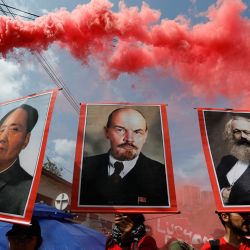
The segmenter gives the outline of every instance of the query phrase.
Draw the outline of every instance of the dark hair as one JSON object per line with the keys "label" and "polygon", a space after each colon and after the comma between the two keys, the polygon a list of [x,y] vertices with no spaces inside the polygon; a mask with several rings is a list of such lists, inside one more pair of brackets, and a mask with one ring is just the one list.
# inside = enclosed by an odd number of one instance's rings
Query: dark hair
{"label": "dark hair", "polygon": [[135,224],[143,224],[145,220],[145,218],[143,214],[141,213],[125,213],[127,214],[123,214],[129,217],[133,222]]}
{"label": "dark hair", "polygon": [[27,225],[13,224],[12,228],[6,233],[7,238],[9,236],[22,235],[35,236],[37,237],[37,241],[36,248],[34,249],[39,249],[39,248],[41,245],[43,240],[41,234],[41,230],[39,222],[36,218],[32,218],[31,223],[31,225]]}
{"label": "dark hair", "polygon": [[[146,123],[146,121],[145,116],[139,111],[136,109],[128,107],[124,107],[122,108],[118,108],[114,110],[109,114],[108,119],[106,125],[107,129],[108,128],[111,126],[113,115],[117,112],[128,109],[134,110],[138,112],[143,117]],[[146,130],[147,128],[147,123],[146,125]]]}
{"label": "dark hair", "polygon": [[[226,223],[222,218],[222,212],[216,212],[223,226],[225,227]],[[225,213],[225,212],[224,211],[224,213]],[[227,214],[228,214],[228,213],[227,212]]]}
{"label": "dark hair", "polygon": [[38,113],[37,109],[36,109],[31,106],[26,104],[23,104],[18,107],[14,109],[13,109],[6,114],[0,121],[0,126],[2,125],[9,115],[15,111],[16,110],[21,108],[27,112],[27,126],[26,131],[27,133],[31,132],[35,125],[36,125],[38,118]]}

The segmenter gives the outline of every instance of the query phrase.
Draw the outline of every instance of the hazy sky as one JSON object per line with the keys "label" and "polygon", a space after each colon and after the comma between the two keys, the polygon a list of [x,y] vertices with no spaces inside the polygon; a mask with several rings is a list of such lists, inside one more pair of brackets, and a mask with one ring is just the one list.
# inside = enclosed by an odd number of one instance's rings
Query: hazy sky
{"label": "hazy sky", "polygon": [[[228,66],[231,59],[235,55],[231,55],[230,60],[224,59],[219,65],[215,50],[209,50],[205,56],[200,58],[200,65],[209,57],[209,64],[204,64],[203,68],[193,64],[192,57],[183,57],[179,54],[175,57],[169,47],[159,60],[159,67],[150,66],[144,70],[140,69],[136,72],[127,73],[120,70],[116,78],[110,79],[104,72],[103,65],[104,59],[99,60],[90,56],[87,63],[76,59],[65,48],[61,48],[59,43],[52,43],[43,54],[67,86],[78,103],[83,102],[127,102],[166,103],[168,107],[168,115],[174,172],[176,182],[191,183],[202,186],[202,188],[211,190],[202,148],[197,115],[195,107],[235,108],[242,104],[240,100],[242,96],[247,97],[248,92],[239,92],[235,95],[225,89],[232,88],[237,75],[234,70],[235,65]],[[215,36],[220,35],[219,30],[223,28],[223,18],[226,18],[228,10],[210,11],[210,18],[215,19],[214,23],[206,25],[209,21],[205,12],[217,1],[207,0],[151,0],[147,2],[151,9],[157,10],[162,14],[156,23],[160,24],[165,19],[167,27],[171,27],[169,40],[178,39],[176,30],[183,29],[186,37],[191,37],[188,45],[186,41],[180,44],[186,48],[199,36],[204,35],[203,43],[212,42],[206,38],[206,29]],[[28,50],[22,49],[8,53],[6,58],[0,60],[1,71],[0,78],[0,101],[4,101],[57,87],[34,56]],[[46,155],[56,162],[58,166],[63,168],[63,176],[71,182],[73,170],[75,143],[77,133],[78,115],[61,92],[55,104],[55,111],[52,119],[47,146]],[[89,1],[70,0],[53,1],[41,0],[6,0],[6,4],[41,16],[62,8],[72,12],[78,5],[84,5]],[[124,2],[128,6],[136,6],[140,9],[143,1],[130,0]],[[113,12],[119,12],[118,1],[113,1]],[[248,7],[242,14],[248,22],[249,11]],[[223,66],[229,67],[228,80],[223,70]],[[188,67],[183,67],[177,59],[182,60]],[[247,79],[248,75],[243,69],[242,75]],[[166,55],[166,65],[164,64],[163,55]],[[218,28],[217,33],[212,33],[215,27]],[[249,1],[244,1],[245,5],[249,7]],[[216,61],[216,70],[212,67]],[[196,56],[194,51],[194,60],[198,60]],[[169,59],[172,66],[168,67]],[[246,84],[239,88],[245,89]],[[110,47],[115,46],[111,42]],[[232,22],[237,22],[236,18]],[[195,30],[191,29],[195,26]]]}

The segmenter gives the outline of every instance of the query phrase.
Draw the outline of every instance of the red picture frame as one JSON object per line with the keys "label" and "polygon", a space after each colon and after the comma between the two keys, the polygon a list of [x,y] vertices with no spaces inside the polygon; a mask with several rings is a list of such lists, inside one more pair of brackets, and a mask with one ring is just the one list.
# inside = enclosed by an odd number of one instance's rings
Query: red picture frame
{"label": "red picture frame", "polygon": [[[232,197],[230,202],[223,200],[222,191],[222,182],[226,176],[229,171],[237,161],[236,157],[231,155],[230,151],[230,147],[228,147],[227,142],[223,139],[223,135],[225,128],[232,118],[237,116],[244,117],[249,117],[246,119],[250,119],[250,111],[246,110],[234,110],[230,109],[210,108],[197,108],[202,144],[204,153],[207,167],[213,192],[216,205],[217,212],[249,212],[250,204],[243,203],[243,198],[241,205],[240,198],[242,193],[238,195],[239,201],[234,201]],[[231,164],[231,158],[234,159],[235,157],[235,162]],[[241,180],[238,176],[238,184]],[[227,170],[223,174],[225,167]],[[226,159],[227,165],[224,164]],[[237,186],[233,187],[237,189]],[[244,172],[241,176],[243,177]]]}
{"label": "red picture frame", "polygon": [[[23,104],[27,104],[31,106],[37,110],[38,114],[38,118],[37,122],[35,126],[31,132],[31,136],[28,144],[26,148],[22,150],[19,156],[21,168],[28,172],[28,171],[32,172],[32,179],[28,195],[28,197],[23,210],[23,213],[10,212],[6,211],[0,211],[0,220],[13,223],[24,224],[29,224],[31,220],[33,210],[36,197],[38,191],[39,183],[43,165],[43,162],[46,146],[49,130],[51,120],[55,101],[59,89],[54,89],[27,96],[13,100],[0,103],[0,112],[2,111],[1,119],[10,111],[21,106]],[[24,151],[36,152],[34,153],[28,153]],[[20,159],[23,157],[24,160]],[[9,205],[12,206],[11,202]]]}
{"label": "red picture frame", "polygon": [[[77,141],[76,145],[75,160],[71,200],[71,211],[76,212],[132,212],[155,213],[160,213],[165,212],[174,213],[178,212],[177,208],[175,191],[170,142],[167,118],[167,109],[165,104],[148,104],[122,103],[86,104],[82,103],[81,107],[79,119]],[[100,137],[103,133],[102,129],[106,125],[108,115],[114,110],[119,108],[130,108],[138,110],[142,113],[147,121],[151,119],[151,123],[148,130],[148,134],[153,133],[152,125],[153,121],[158,119],[158,133],[160,129],[160,140],[156,141],[148,136],[147,140],[151,140],[152,144],[156,143],[157,144],[153,151],[162,151],[163,159],[163,164],[165,168],[166,182],[166,187],[168,191],[168,205],[146,205],[128,204],[105,204],[107,203],[99,204],[81,204],[80,199],[81,194],[82,176],[84,176],[84,160],[86,152],[90,149],[91,152],[91,143],[85,138],[94,138],[98,143],[107,140]],[[107,152],[109,148],[109,141],[107,146],[107,143],[97,154],[94,149],[90,154],[95,155],[102,152]],[[151,110],[152,114],[154,109],[156,117],[151,114],[151,118],[149,113]],[[96,146],[96,142],[92,142],[92,148],[95,148],[94,143]],[[146,142],[141,151],[144,153]],[[144,202],[143,197],[138,197],[141,201]],[[152,158],[154,158],[156,154],[152,153]],[[154,146],[151,145],[152,150]],[[91,129],[93,130],[91,135]]]}

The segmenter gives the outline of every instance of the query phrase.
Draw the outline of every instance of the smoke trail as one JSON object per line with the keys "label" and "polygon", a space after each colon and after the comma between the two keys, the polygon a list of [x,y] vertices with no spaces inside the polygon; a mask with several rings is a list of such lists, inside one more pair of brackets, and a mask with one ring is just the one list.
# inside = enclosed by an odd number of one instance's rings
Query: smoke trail
{"label": "smoke trail", "polygon": [[141,9],[134,7],[128,8],[121,1],[119,12],[113,12],[111,3],[107,0],[93,0],[85,5],[78,6],[71,13],[63,9],[31,21],[12,20],[7,17],[0,17],[0,53],[4,56],[15,48],[26,48],[34,51],[41,51],[47,49],[51,43],[57,42],[62,48],[66,48],[76,58],[87,64],[90,56],[100,60],[110,76],[114,79],[124,72],[135,74],[146,68],[159,68],[168,72],[190,86],[194,94],[211,97],[218,95],[223,95],[227,97],[234,97],[246,91],[245,96],[249,96],[250,62],[250,20],[240,15],[247,7],[239,0],[218,0],[216,4],[210,7],[207,12],[208,21],[191,27],[185,17],[180,17],[174,20],[164,19],[160,20],[160,13],[150,8],[147,4],[143,4]]}

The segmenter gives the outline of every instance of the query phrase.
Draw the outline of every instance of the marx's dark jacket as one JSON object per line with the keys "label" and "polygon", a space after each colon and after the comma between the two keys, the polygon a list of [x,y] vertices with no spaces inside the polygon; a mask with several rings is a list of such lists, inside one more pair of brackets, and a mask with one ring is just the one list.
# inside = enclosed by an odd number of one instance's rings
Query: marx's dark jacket
{"label": "marx's dark jacket", "polygon": [[8,213],[18,215],[23,215],[25,207],[30,190],[32,181],[32,177],[20,166],[19,159],[17,159],[15,163],[8,169],[0,174],[0,213]]}
{"label": "marx's dark jacket", "polygon": [[[234,184],[232,187],[229,198],[229,200],[227,205],[250,205],[250,167],[248,166],[246,170]],[[219,183],[220,187],[220,189],[231,186],[230,185],[226,176],[227,174],[236,163],[238,159],[231,155],[228,155],[223,157],[221,161],[216,170]]]}
{"label": "marx's dark jacket", "polygon": [[94,156],[83,159],[83,165],[80,195],[80,205],[113,205],[158,206],[169,206],[165,167],[164,165],[145,156],[141,153],[134,168],[126,175],[118,185],[111,184],[108,174],[109,154],[108,153],[100,155]]}

